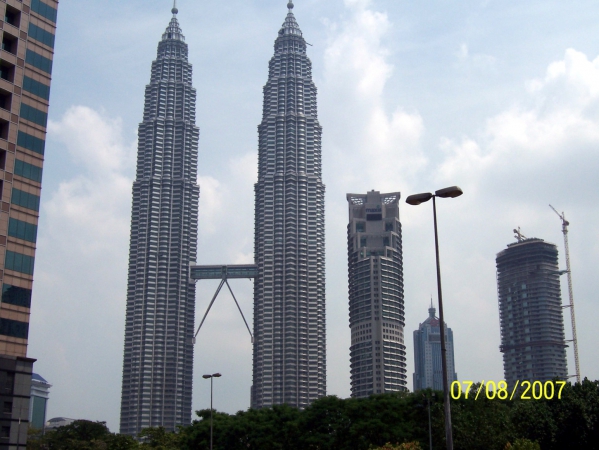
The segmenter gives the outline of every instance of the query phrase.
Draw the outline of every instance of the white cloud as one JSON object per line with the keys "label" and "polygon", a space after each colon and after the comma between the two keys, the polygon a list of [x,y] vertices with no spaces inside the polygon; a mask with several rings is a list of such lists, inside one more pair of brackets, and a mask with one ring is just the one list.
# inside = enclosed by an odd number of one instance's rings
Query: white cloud
{"label": "white cloud", "polygon": [[325,158],[335,165],[335,175],[331,177],[325,175],[327,184],[336,183],[341,190],[375,188],[381,190],[397,189],[398,184],[404,184],[425,166],[426,160],[420,147],[420,141],[424,131],[423,119],[416,113],[410,113],[397,106],[392,106],[392,113],[387,113],[388,106],[384,93],[385,87],[393,71],[393,66],[389,62],[389,52],[382,42],[391,27],[387,14],[370,9],[370,1],[352,1],[346,0],[350,16],[340,23],[329,24],[329,40],[325,53],[325,84],[320,90],[327,93],[323,102],[322,115],[325,128]]}
{"label": "white cloud", "polygon": [[[68,179],[61,182],[56,190],[44,194],[36,260],[35,286],[32,310],[29,354],[40,359],[35,368],[53,384],[49,414],[97,420],[113,417],[120,400],[120,382],[124,326],[126,269],[131,206],[131,173],[135,144],[123,142],[120,122],[84,106],[73,106],[57,121],[50,121],[48,128],[51,139],[61,142],[64,150],[63,163],[73,162],[78,170]],[[76,404],[70,402],[70,398],[86,398]],[[89,389],[92,378],[94,387]]]}

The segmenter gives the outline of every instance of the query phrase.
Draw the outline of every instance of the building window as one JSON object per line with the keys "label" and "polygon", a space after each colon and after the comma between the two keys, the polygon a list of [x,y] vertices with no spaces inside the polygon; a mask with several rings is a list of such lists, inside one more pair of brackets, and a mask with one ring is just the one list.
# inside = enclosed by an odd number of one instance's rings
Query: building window
{"label": "building window", "polygon": [[5,401],[3,404],[3,413],[7,414],[11,414],[12,412],[13,404],[14,403]]}
{"label": "building window", "polygon": [[3,35],[2,42],[2,50],[12,54],[17,54],[18,38],[9,34],[5,32]]}
{"label": "building window", "polygon": [[42,168],[25,162],[16,158],[14,168],[14,174],[37,182],[41,183],[42,177]]}
{"label": "building window", "polygon": [[0,78],[10,82],[14,82],[14,75],[15,69],[14,65],[2,60],[0,60]]}
{"label": "building window", "polygon": [[0,318],[0,334],[2,335],[19,338],[27,339],[28,335],[28,323],[4,318]]}
{"label": "building window", "polygon": [[24,103],[21,104],[20,116],[24,119],[42,126],[46,128],[48,114],[45,112],[37,109]]}
{"label": "building window", "polygon": [[51,48],[54,48],[55,35],[47,31],[46,31],[30,22],[28,34],[30,38],[32,38],[46,45]]}
{"label": "building window", "polygon": [[27,49],[25,62],[49,74],[52,72],[52,60],[45,57],[29,49]]}
{"label": "building window", "polygon": [[9,130],[9,122],[5,120],[0,119],[0,139],[7,140],[8,140]]}
{"label": "building window", "polygon": [[17,145],[42,155],[44,154],[45,142],[44,140],[28,134],[19,130],[17,138]]}
{"label": "building window", "polygon": [[12,94],[9,92],[2,90],[0,90],[0,108],[10,111],[11,107],[12,99]]}
{"label": "building window", "polygon": [[56,23],[57,17],[57,10],[49,5],[39,0],[31,0],[31,10],[49,20]]}
{"label": "building window", "polygon": [[13,188],[12,191],[11,201],[12,203],[35,211],[39,211],[39,207],[40,197],[36,195],[25,192],[15,188]]}
{"label": "building window", "polygon": [[44,99],[49,101],[50,91],[50,86],[40,82],[36,81],[29,77],[24,76],[23,81],[23,88],[24,90]]}
{"label": "building window", "polygon": [[3,284],[2,289],[2,293],[1,302],[29,308],[31,304],[31,299],[32,293],[31,289],[28,289],[7,284]]}
{"label": "building window", "polygon": [[15,219],[11,217],[9,220],[8,235],[16,238],[26,240],[35,243],[36,241],[37,229],[37,225]]}
{"label": "building window", "polygon": [[18,28],[20,25],[20,11],[15,8],[8,5],[7,4],[6,8],[4,20],[5,22]]}
{"label": "building window", "polygon": [[34,257],[15,252],[9,251],[7,249],[5,259],[5,268],[26,274],[33,275],[34,265]]}

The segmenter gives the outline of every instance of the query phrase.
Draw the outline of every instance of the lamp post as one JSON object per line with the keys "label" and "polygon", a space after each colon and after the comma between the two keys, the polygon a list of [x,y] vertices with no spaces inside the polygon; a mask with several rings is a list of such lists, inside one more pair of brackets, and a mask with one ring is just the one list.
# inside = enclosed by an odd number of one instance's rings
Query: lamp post
{"label": "lamp post", "polygon": [[204,380],[205,379],[210,379],[210,414],[210,450],[214,449],[213,448],[213,378],[223,376],[219,373],[215,373],[213,374],[207,374],[203,375]]}
{"label": "lamp post", "polygon": [[[422,396],[426,398],[427,402],[428,410],[428,419],[429,439],[429,450],[433,450],[432,439],[431,416],[430,407],[430,396],[428,395],[422,394]],[[433,396],[434,398],[435,394],[433,391],[431,394],[432,398]]]}
{"label": "lamp post", "polygon": [[442,299],[441,279],[439,257],[439,250],[436,211],[436,197],[447,198],[456,198],[464,193],[458,186],[453,186],[435,191],[435,194],[427,193],[414,194],[407,197],[406,202],[411,205],[417,205],[426,202],[432,198],[433,202],[434,231],[435,239],[436,263],[439,308],[441,352],[444,399],[445,425],[445,430],[447,446],[447,450],[453,450],[453,444],[450,403],[447,368],[446,348],[445,337],[445,326]]}

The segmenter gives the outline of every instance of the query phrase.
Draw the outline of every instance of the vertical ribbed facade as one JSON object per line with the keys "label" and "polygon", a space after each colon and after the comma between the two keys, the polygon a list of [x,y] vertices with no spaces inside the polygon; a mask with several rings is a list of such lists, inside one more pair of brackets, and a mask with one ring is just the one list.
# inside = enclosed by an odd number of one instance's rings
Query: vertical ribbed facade
{"label": "vertical ribbed facade", "polygon": [[500,349],[503,354],[504,376],[509,386],[513,386],[517,380],[540,381],[548,381],[554,378],[567,379],[566,347],[564,329],[560,282],[559,277],[561,273],[558,268],[558,254],[557,247],[540,239],[530,238],[511,244],[496,257],[501,337],[501,345]]}
{"label": "vertical ribbed facade", "polygon": [[351,371],[351,397],[367,397],[374,393],[406,391],[406,354],[404,340],[404,308],[402,242],[398,203],[400,198],[400,192],[382,194],[374,190],[364,194],[347,194],[349,210],[348,239],[348,268],[349,324],[351,331],[350,363]]}
{"label": "vertical ribbed facade", "polygon": [[195,124],[196,91],[192,86],[192,68],[187,59],[188,49],[175,15],[177,10],[173,9],[174,15],[158,46],[158,57],[152,64],[150,84],[146,86],[143,120],[138,129],[138,152],[136,178],[133,184],[133,198],[128,283],[120,431],[135,436],[143,427],[160,426],[173,431],[176,426],[189,424],[191,419],[193,352],[192,342],[194,321],[195,285],[188,277],[189,263],[196,260],[199,188],[197,181],[197,165],[199,130]]}
{"label": "vertical ribbed facade", "polygon": [[[424,322],[420,324],[418,330],[413,331],[414,347],[414,355],[415,371],[413,375],[413,390],[416,391],[428,388],[439,391],[443,390],[442,354],[441,350],[440,333],[440,320],[435,315],[436,310],[431,305],[429,309],[429,316]],[[453,334],[452,329],[445,324],[445,336],[448,382],[450,386],[453,381],[457,381],[457,374],[455,370],[454,347]]]}
{"label": "vertical ribbed facade", "polygon": [[275,42],[275,53],[269,64],[269,77],[264,89],[263,118],[258,128],[259,142],[258,181],[255,186],[255,260],[260,273],[254,284],[254,334],[252,407],[257,408],[283,403],[302,408],[326,394],[325,268],[324,217],[324,187],[321,177],[321,129],[317,117],[316,88],[312,80],[311,63],[306,54],[306,43],[291,11],[293,4],[289,2],[289,12]]}

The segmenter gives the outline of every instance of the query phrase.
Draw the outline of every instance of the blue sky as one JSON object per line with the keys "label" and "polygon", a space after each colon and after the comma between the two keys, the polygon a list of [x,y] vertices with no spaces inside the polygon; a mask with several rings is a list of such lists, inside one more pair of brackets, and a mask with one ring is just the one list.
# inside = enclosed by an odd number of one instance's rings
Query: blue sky
{"label": "blue sky", "polygon": [[[328,394],[350,396],[346,242],[347,192],[362,193],[372,189],[406,195],[458,184],[465,191],[463,197],[438,203],[445,316],[454,333],[456,369],[460,380],[499,380],[503,378],[494,256],[514,240],[512,230],[520,225],[525,235],[539,237],[559,245],[561,266],[565,267],[560,221],[547,205],[551,203],[570,220],[570,245],[582,376],[599,379],[599,356],[592,318],[598,316],[596,262],[599,255],[598,235],[599,101],[599,11],[593,1],[498,1],[296,0],[294,12],[306,39],[319,95],[319,119],[323,129],[323,169],[326,197]],[[172,4],[166,0],[64,0],[60,3],[28,355],[39,360],[34,368],[53,385],[48,415],[106,421],[112,430],[118,430],[124,327],[126,270],[137,126],[142,117],[143,95],[158,42],[169,21]],[[256,180],[257,126],[261,119],[262,91],[277,32],[286,15],[286,0],[178,1],[179,20],[189,46],[197,97],[197,124],[200,128],[199,182],[201,187],[198,264],[250,262],[253,258],[253,184]],[[249,407],[251,378],[251,342],[231,298],[222,293],[200,333],[195,355],[193,409],[207,408],[210,388],[200,375],[217,371],[224,374],[215,384],[215,408],[232,413]],[[402,202],[406,327],[409,388],[413,369],[412,333],[426,317],[430,297],[436,290],[431,206],[411,207]],[[232,286],[247,317],[252,315],[252,284],[240,279]],[[201,316],[216,286],[208,282],[197,286],[197,316]],[[566,337],[570,339],[569,311],[565,310]],[[568,350],[569,373],[574,373],[572,350]]]}

